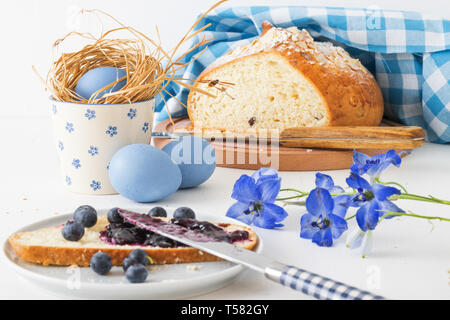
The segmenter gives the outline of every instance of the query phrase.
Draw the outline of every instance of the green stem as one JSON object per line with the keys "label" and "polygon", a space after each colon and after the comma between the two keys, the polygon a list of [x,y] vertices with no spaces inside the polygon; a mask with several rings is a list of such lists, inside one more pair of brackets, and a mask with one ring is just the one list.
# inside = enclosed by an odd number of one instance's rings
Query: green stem
{"label": "green stem", "polygon": [[290,191],[295,192],[302,194],[304,194],[306,193],[297,189],[291,188],[283,188],[285,189],[280,189],[280,192],[286,191]]}
{"label": "green stem", "polygon": [[404,193],[407,193],[407,191],[405,187],[399,183],[395,182],[384,182],[380,181],[380,179],[376,177],[374,181],[381,184],[386,185],[395,185],[401,188]]}
{"label": "green stem", "polygon": [[306,195],[290,196],[292,197],[279,198],[275,199],[278,201],[282,201],[294,199],[301,198],[307,196],[307,193]]}
{"label": "green stem", "polygon": [[281,192],[287,191],[299,193],[299,195],[292,196],[280,198],[275,199],[278,201],[281,201],[295,199],[304,197],[309,195],[309,193],[305,192],[292,188],[286,188],[284,189],[280,189],[280,193]]}
{"label": "green stem", "polygon": [[305,206],[306,204],[306,202],[304,201],[281,201],[286,205],[292,205]]}
{"label": "green stem", "polygon": [[446,221],[450,222],[450,219],[436,216],[425,216],[412,213],[398,212],[388,212],[381,218],[392,215],[398,215],[412,217],[425,219],[430,220],[435,220]]}
{"label": "green stem", "polygon": [[406,199],[411,200],[428,202],[437,203],[448,205],[450,205],[450,201],[446,200],[439,199],[432,196],[431,195],[428,197],[412,194],[407,193],[403,193],[397,196],[394,196],[394,198],[402,199]]}

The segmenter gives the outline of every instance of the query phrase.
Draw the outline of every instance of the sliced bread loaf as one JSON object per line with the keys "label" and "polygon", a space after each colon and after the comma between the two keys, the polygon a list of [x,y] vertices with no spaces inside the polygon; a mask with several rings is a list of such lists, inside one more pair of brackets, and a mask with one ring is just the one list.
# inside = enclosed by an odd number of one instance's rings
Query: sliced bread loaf
{"label": "sliced bread loaf", "polygon": [[276,28],[266,22],[263,25],[263,32],[260,38],[245,46],[237,48],[218,59],[198,77],[195,86],[212,93],[216,98],[208,96],[192,90],[188,98],[188,113],[193,125],[202,128],[243,132],[256,129],[283,129],[291,127],[326,126],[374,126],[380,123],[383,113],[383,99],[380,89],[371,73],[357,60],[352,58],[345,50],[330,43],[314,41],[306,30],[299,30],[295,27],[285,29]]}
{"label": "sliced bread loaf", "polygon": [[[140,248],[145,250],[152,259],[155,264],[166,264],[196,262],[217,261],[222,259],[215,256],[191,247],[186,247],[166,248],[147,246],[121,245],[114,245],[106,243],[100,239],[100,232],[104,230],[109,223],[106,216],[101,216],[94,227],[87,229],[82,239],[78,241],[68,241],[63,238],[61,234],[62,225],[28,232],[23,232],[12,235],[9,239],[10,243],[18,257],[25,261],[41,264],[45,266],[50,265],[68,265],[89,266],[91,257],[99,251],[105,252],[111,256],[113,265],[122,265],[123,259],[125,259],[132,250]],[[256,234],[249,228],[237,225],[224,223],[226,224],[217,224],[225,231],[230,233],[236,230],[246,230],[249,234],[248,240],[238,242],[233,244],[248,249],[253,249],[256,245],[258,240]]]}

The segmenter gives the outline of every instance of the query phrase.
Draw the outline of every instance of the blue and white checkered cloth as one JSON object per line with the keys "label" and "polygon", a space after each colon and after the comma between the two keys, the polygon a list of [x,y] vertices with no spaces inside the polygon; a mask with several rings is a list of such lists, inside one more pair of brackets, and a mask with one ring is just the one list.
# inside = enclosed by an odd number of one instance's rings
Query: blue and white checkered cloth
{"label": "blue and white checkered cloth", "polygon": [[[407,125],[417,125],[425,128],[429,142],[450,143],[450,21],[418,13],[373,9],[352,9],[321,7],[305,7],[299,6],[277,7],[259,6],[255,7],[241,7],[219,8],[206,16],[196,28],[198,29],[210,23],[210,27],[193,39],[193,45],[205,37],[214,39],[208,46],[207,50],[193,63],[176,75],[186,79],[196,79],[203,69],[216,59],[237,46],[244,45],[258,37],[261,32],[262,21],[267,20],[278,27],[296,26],[301,29],[306,29],[317,40],[331,41],[347,50],[354,58],[358,58],[375,76],[382,90],[385,101],[385,116]],[[174,96],[185,103],[187,99],[188,90],[172,82],[167,89],[170,94],[162,93],[157,100],[156,112],[160,112],[158,121],[168,117],[164,101],[172,116],[178,117],[186,114],[185,108],[169,95]],[[201,47],[185,57],[182,62],[187,62],[200,52]]]}

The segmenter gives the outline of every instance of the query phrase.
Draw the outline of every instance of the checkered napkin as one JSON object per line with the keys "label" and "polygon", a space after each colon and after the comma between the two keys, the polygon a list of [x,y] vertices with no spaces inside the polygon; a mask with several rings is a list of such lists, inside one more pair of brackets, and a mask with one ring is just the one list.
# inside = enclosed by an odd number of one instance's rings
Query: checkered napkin
{"label": "checkered napkin", "polygon": [[[389,118],[407,125],[417,125],[425,128],[429,142],[450,143],[450,21],[418,13],[382,10],[376,8],[360,9],[291,6],[287,7],[272,7],[258,6],[248,7],[219,8],[207,15],[196,28],[211,24],[207,31],[200,33],[192,42],[196,43],[204,37],[214,39],[208,46],[207,50],[194,62],[177,74],[181,78],[194,79],[213,61],[235,47],[247,44],[260,35],[263,20],[267,20],[277,27],[295,26],[306,29],[317,40],[331,41],[347,50],[353,57],[357,58],[375,75],[383,93],[385,101],[385,115]],[[167,107],[174,117],[186,115],[186,110],[173,96],[186,104],[188,94],[188,90],[172,82],[167,88],[168,92],[158,95],[156,111],[161,111],[158,120],[167,118]],[[189,61],[200,52],[201,48],[184,57],[183,62]]]}

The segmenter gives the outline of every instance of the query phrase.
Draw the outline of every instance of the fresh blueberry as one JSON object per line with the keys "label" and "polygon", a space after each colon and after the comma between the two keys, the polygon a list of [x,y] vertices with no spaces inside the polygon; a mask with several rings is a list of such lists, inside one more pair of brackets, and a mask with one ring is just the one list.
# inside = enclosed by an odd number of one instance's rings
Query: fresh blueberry
{"label": "fresh blueberry", "polygon": [[191,208],[187,207],[178,207],[174,212],[173,217],[177,219],[185,219],[183,218],[195,219],[195,214],[193,210]]}
{"label": "fresh blueberry", "polygon": [[140,264],[135,264],[137,265],[132,265],[128,267],[125,274],[128,281],[132,283],[140,283],[145,282],[146,279],[148,275],[148,271],[146,267],[144,265]]}
{"label": "fresh blueberry", "polygon": [[103,252],[100,251],[95,254],[92,257],[90,261],[90,265],[94,272],[95,272],[100,275],[104,275],[110,271],[112,267],[112,262],[111,257],[107,254]]}
{"label": "fresh blueberry", "polygon": [[146,251],[142,249],[136,249],[132,251],[131,251],[128,257],[139,262],[139,263],[144,265],[144,266],[149,264],[149,262],[148,255]]}
{"label": "fresh blueberry", "polygon": [[165,209],[161,207],[153,207],[148,213],[150,216],[155,217],[167,217],[167,213]]}
{"label": "fresh blueberry", "polygon": [[72,221],[68,221],[64,226],[62,229],[62,235],[66,240],[71,241],[79,241],[83,236],[85,232],[84,227],[79,223]]}
{"label": "fresh blueberry", "polygon": [[97,222],[97,213],[95,209],[91,206],[87,205],[84,205],[77,208],[74,213],[74,221],[81,224],[83,226],[87,228],[93,227]]}
{"label": "fresh blueberry", "polygon": [[124,271],[127,271],[128,268],[133,265],[137,265],[140,264],[137,260],[132,259],[129,257],[128,257],[124,259],[122,265]]}
{"label": "fresh blueberry", "polygon": [[111,223],[119,223],[123,222],[123,219],[118,212],[119,208],[115,207],[115,208],[110,209],[107,214],[108,221]]}

